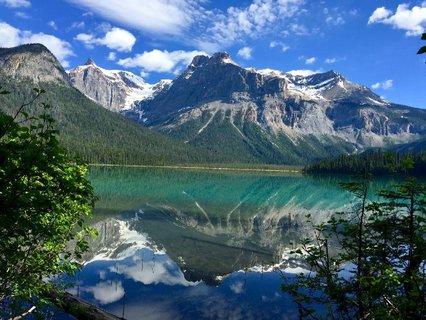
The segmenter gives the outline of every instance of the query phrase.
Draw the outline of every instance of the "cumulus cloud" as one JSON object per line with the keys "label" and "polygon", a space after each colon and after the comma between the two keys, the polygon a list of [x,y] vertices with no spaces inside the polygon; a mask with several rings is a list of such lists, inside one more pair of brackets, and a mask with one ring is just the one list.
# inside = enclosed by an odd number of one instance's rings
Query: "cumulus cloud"
{"label": "cumulus cloud", "polygon": [[27,0],[0,0],[0,5],[3,5],[7,7],[13,8],[17,8],[24,7],[24,8],[29,7],[31,6],[31,2]]}
{"label": "cumulus cloud", "polygon": [[237,53],[238,56],[246,60],[248,60],[252,58],[252,51],[253,49],[249,47],[244,47],[240,49],[239,50]]}
{"label": "cumulus cloud", "polygon": [[387,18],[392,14],[392,11],[387,9],[384,7],[378,7],[369,18],[368,23],[369,24],[375,23]]}
{"label": "cumulus cloud", "polygon": [[270,48],[280,47],[283,53],[284,52],[285,52],[289,50],[290,48],[289,46],[282,42],[278,41],[271,41],[270,44]]}
{"label": "cumulus cloud", "polygon": [[134,35],[128,31],[120,28],[115,27],[106,32],[105,36],[101,38],[97,38],[91,34],[87,34],[83,33],[76,35],[75,39],[84,43],[88,48],[92,47],[96,45],[104,45],[111,49],[116,50],[122,52],[130,52],[132,49],[136,41],[136,39]]}
{"label": "cumulus cloud", "polygon": [[70,44],[52,35],[41,33],[34,34],[30,31],[23,31],[12,26],[6,23],[0,22],[0,47],[12,47],[17,46],[22,44],[33,43],[40,43],[44,45],[55,55],[65,68],[69,67],[68,58],[75,55]]}
{"label": "cumulus cloud", "polygon": [[393,87],[393,80],[389,79],[382,82],[378,82],[371,85],[372,89],[380,89],[387,90]]}
{"label": "cumulus cloud", "polygon": [[308,58],[305,60],[305,64],[310,65],[315,63],[317,59],[315,58],[317,57],[310,57],[312,58]]}
{"label": "cumulus cloud", "polygon": [[21,32],[19,29],[15,28],[8,24],[3,22],[0,22],[0,47],[13,47],[18,45],[21,44],[21,40],[20,36]]}
{"label": "cumulus cloud", "polygon": [[335,58],[327,58],[326,60],[325,58],[325,63],[329,64],[333,64],[337,62],[337,59]]}
{"label": "cumulus cloud", "polygon": [[289,32],[293,34],[307,33],[307,28],[302,25],[288,22],[300,12],[304,0],[253,0],[246,6],[232,6],[224,10],[216,9],[210,10],[202,6],[208,1],[204,0],[110,0],[106,1],[90,0],[67,0],[108,20],[160,37],[170,37],[190,44],[210,53],[224,49],[246,38],[256,38],[264,34],[273,32],[282,33]]}
{"label": "cumulus cloud", "polygon": [[181,50],[175,51],[171,51],[154,49],[151,51],[146,51],[141,54],[138,54],[131,58],[119,59],[118,64],[127,68],[142,68],[142,72],[163,72],[177,74],[181,72],[192,60],[197,55],[208,55],[204,52],[200,51],[185,51]]}
{"label": "cumulus cloud", "polygon": [[414,6],[410,9],[408,4],[399,4],[395,13],[392,11],[384,7],[380,7],[375,10],[369,18],[368,24],[379,23],[390,25],[396,29],[400,29],[405,30],[407,36],[416,36],[420,35],[425,32],[426,22],[426,0],[420,6]]}

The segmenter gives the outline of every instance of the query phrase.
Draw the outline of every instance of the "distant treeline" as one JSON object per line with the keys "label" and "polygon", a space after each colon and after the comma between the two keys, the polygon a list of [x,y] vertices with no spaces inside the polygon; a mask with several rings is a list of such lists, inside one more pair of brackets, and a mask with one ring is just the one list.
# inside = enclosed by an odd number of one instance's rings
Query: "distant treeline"
{"label": "distant treeline", "polygon": [[362,172],[365,170],[374,174],[403,174],[408,172],[412,174],[422,175],[426,175],[426,151],[415,153],[401,153],[384,150],[375,150],[373,151],[367,151],[361,154],[343,155],[333,158],[324,159],[309,165],[305,166],[304,171],[308,173],[329,173],[350,174],[354,174]]}

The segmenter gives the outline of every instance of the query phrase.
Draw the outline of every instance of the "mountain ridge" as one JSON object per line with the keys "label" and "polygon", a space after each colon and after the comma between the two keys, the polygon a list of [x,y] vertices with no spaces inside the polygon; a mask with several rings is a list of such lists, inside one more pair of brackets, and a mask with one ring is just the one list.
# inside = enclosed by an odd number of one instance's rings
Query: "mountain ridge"
{"label": "mountain ridge", "polygon": [[[205,163],[211,161],[220,161],[202,151],[143,127],[127,119],[121,115],[107,110],[91,100],[71,85],[63,68],[51,52],[44,46],[37,44],[20,46],[15,48],[0,49],[0,66],[9,66],[0,70],[0,87],[4,90],[12,91],[12,95],[0,95],[0,110],[9,114],[13,114],[21,104],[27,101],[34,96],[33,87],[45,88],[46,92],[35,103],[44,102],[52,105],[51,111],[62,142],[70,154],[91,163],[136,164],[155,165],[197,163]],[[34,105],[25,110],[30,114],[37,112],[38,108]]]}
{"label": "mountain ridge", "polygon": [[[305,75],[268,69],[242,68],[226,53],[220,52],[210,56],[196,56],[186,70],[172,82],[160,83],[157,88],[128,71],[102,69],[89,59],[85,65],[74,68],[78,74],[74,79],[65,72],[57,60],[46,48],[40,45],[32,45],[0,50],[0,64],[7,67],[5,76],[16,80],[19,74],[35,83],[49,82],[70,89],[73,84],[94,101],[129,118],[140,125],[149,128],[146,135],[155,135],[153,130],[173,138],[175,142],[193,148],[189,153],[194,154],[196,150],[209,156],[195,156],[196,162],[286,164],[301,164],[336,155],[358,152],[371,147],[389,147],[396,144],[409,143],[426,137],[426,110],[399,105],[384,100],[365,86],[351,82],[335,71]],[[130,89],[134,87],[141,91],[146,83],[149,93],[127,104]],[[114,92],[113,96],[119,96],[120,89],[124,94],[115,100],[116,106],[112,105],[112,97],[105,93]],[[93,80],[76,85],[76,80],[85,77]],[[116,83],[120,84],[115,90],[111,87]],[[56,94],[56,99],[64,99]],[[192,161],[190,156],[185,163]],[[102,103],[102,99],[110,104]]]}
{"label": "mountain ridge", "polygon": [[119,112],[130,109],[142,100],[150,99],[170,84],[171,80],[161,80],[157,83],[153,84],[146,83],[144,79],[128,71],[118,70],[109,70],[99,67],[90,57],[84,65],[75,67],[67,72],[71,81],[72,85],[91,99],[103,106],[107,109],[112,111]]}
{"label": "mountain ridge", "polygon": [[242,68],[226,53],[217,53],[212,56],[196,56],[185,72],[176,78],[168,89],[161,92],[152,99],[143,101],[134,109],[123,112],[126,116],[141,124],[182,140],[195,146],[206,146],[216,152],[220,152],[226,142],[234,146],[230,149],[238,150],[232,154],[238,158],[241,153],[250,154],[259,159],[273,163],[290,162],[303,163],[342,153],[351,153],[370,147],[386,147],[394,144],[414,141],[426,135],[426,111],[392,103],[382,99],[367,87],[347,80],[339,73],[332,71],[302,76],[269,69]]}

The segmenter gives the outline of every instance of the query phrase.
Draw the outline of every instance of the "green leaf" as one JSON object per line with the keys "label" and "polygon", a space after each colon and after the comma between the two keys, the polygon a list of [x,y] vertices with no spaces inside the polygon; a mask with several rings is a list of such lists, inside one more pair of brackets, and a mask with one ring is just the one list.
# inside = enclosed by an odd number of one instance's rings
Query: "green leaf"
{"label": "green leaf", "polygon": [[418,51],[417,54],[421,54],[426,53],[426,46],[421,47]]}

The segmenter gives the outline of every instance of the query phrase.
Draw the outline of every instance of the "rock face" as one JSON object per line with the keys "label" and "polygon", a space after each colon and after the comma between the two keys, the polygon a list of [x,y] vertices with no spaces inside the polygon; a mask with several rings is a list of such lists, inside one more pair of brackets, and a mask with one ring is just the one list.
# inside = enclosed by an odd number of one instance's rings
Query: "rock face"
{"label": "rock face", "polygon": [[5,76],[13,78],[26,78],[30,79],[36,83],[43,82],[53,82],[62,83],[68,85],[70,84],[68,76],[58,60],[56,58],[46,47],[40,44],[32,44],[28,45],[24,45],[12,48],[0,48],[0,72]]}
{"label": "rock face", "polygon": [[396,143],[412,141],[426,135],[426,110],[393,104],[382,99],[366,87],[346,80],[341,74],[332,71],[305,76],[294,73],[287,73],[269,69],[261,70],[240,68],[227,53],[216,53],[212,57],[196,56],[185,72],[173,82],[171,86],[157,95],[151,100],[144,101],[136,108],[126,113],[126,115],[144,124],[181,139],[193,145],[208,145],[219,152],[223,147],[223,142],[236,144],[232,147],[253,155],[258,160],[276,163],[305,161],[345,152],[352,152],[367,147],[386,146]]}
{"label": "rock face", "polygon": [[141,78],[128,71],[114,70],[108,70],[98,67],[92,59],[88,59],[85,65],[77,67],[69,71],[69,76],[73,86],[82,92],[91,99],[112,111],[118,112],[130,109],[137,103],[143,100],[150,99],[156,94],[170,84],[171,80],[162,80],[156,84],[148,84]]}

